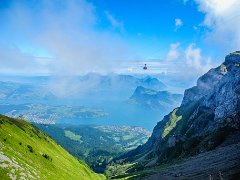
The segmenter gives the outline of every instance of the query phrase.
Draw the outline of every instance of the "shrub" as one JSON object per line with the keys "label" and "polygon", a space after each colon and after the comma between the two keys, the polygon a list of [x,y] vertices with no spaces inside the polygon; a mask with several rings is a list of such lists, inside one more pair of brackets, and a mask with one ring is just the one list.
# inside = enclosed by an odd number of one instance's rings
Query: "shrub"
{"label": "shrub", "polygon": [[34,152],[32,146],[28,145],[27,146],[28,148],[31,153],[33,153]]}
{"label": "shrub", "polygon": [[210,147],[210,150],[215,148],[221,144],[228,136],[230,134],[232,133],[230,132],[234,132],[235,129],[234,129],[230,127],[223,127],[217,130],[213,133],[212,134],[210,138],[210,139],[213,143],[212,147]]}
{"label": "shrub", "polygon": [[42,156],[48,160],[52,161],[52,159],[49,155],[45,154],[42,154]]}

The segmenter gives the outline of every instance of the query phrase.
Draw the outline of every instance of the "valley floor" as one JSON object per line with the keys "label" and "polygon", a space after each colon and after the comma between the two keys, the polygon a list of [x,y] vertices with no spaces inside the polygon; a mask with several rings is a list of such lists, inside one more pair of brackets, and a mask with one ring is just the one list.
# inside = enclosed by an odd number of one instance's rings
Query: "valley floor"
{"label": "valley floor", "polygon": [[214,179],[240,179],[240,143],[222,147],[221,147],[212,151],[200,154],[196,156],[187,159],[178,164],[174,165],[164,168],[154,170],[156,174],[151,175],[147,177],[141,177],[144,179],[153,180],[157,180],[161,179],[161,180],[184,179]]}

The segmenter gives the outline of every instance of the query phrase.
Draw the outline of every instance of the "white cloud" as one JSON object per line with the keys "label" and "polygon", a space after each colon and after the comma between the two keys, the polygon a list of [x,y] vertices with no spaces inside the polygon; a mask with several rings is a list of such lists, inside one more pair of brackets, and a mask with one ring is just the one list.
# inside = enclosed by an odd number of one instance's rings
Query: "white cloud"
{"label": "white cloud", "polygon": [[202,57],[201,49],[195,47],[195,44],[190,44],[185,50],[184,54],[185,58],[185,62],[188,67],[192,68],[201,72],[205,72],[211,68],[212,67],[210,58]]}
{"label": "white cloud", "polygon": [[178,49],[180,45],[180,43],[178,42],[176,43],[174,43],[170,44],[170,49],[167,54],[166,59],[167,61],[171,61],[176,60],[179,58],[180,54],[178,50]]}
{"label": "white cloud", "polygon": [[49,72],[49,67],[51,63],[51,59],[46,58],[34,57],[30,54],[25,53],[21,51],[18,47],[10,46],[12,47],[0,47],[0,72],[4,74],[25,74],[32,75],[36,74],[39,75],[48,74]]}
{"label": "white cloud", "polygon": [[213,67],[212,62],[211,64],[211,59],[202,55],[202,51],[201,49],[197,47],[192,43],[190,44],[186,47],[181,47],[179,42],[171,44],[170,43],[170,48],[166,56],[165,62],[167,63],[167,68],[169,72],[175,72],[175,74],[187,76],[191,75],[194,76],[198,76],[206,72],[211,68]]}
{"label": "white cloud", "polygon": [[183,25],[183,21],[179,18],[176,18],[175,21],[175,31],[176,31]]}
{"label": "white cloud", "polygon": [[[165,59],[149,59],[144,61],[146,62],[141,61],[127,62],[122,63],[116,71],[118,73],[127,74],[125,73],[136,74],[147,74],[145,75],[154,74],[163,74],[171,76],[171,75],[177,78],[197,78],[201,75],[205,73],[211,68],[216,66],[212,64],[211,58],[204,56],[201,49],[194,44],[193,43],[189,44],[185,47],[178,42],[170,44],[169,50],[166,54]],[[143,71],[142,69],[145,63],[149,66],[147,71]]]}
{"label": "white cloud", "polygon": [[240,1],[238,0],[195,0],[198,6],[199,11],[204,12],[205,16],[203,23],[204,26],[208,27],[210,31],[206,34],[206,38],[212,43],[215,43],[215,45],[220,46],[225,52],[223,53],[228,53],[229,51],[233,51],[239,49],[240,49],[240,30],[239,26],[240,18]]}
{"label": "white cloud", "polygon": [[[2,11],[0,18],[0,27],[4,27],[5,33],[9,32],[7,40],[4,43],[1,38],[0,45],[3,46],[11,44],[22,46],[19,49],[24,49],[26,43],[29,46],[34,46],[43,48],[47,50],[53,58],[51,65],[48,69],[51,74],[57,74],[75,75],[87,73],[91,71],[102,72],[111,72],[112,68],[112,63],[118,63],[120,59],[124,59],[127,51],[126,45],[120,38],[117,33],[106,31],[97,31],[95,27],[97,20],[95,8],[92,4],[84,0],[73,0],[69,1],[59,0],[50,1],[42,0],[35,4],[38,12],[26,4],[14,0],[9,8]],[[18,68],[17,64],[25,64],[32,71],[41,69],[41,63],[34,62],[34,65],[28,66],[26,64],[32,64],[35,58],[33,53],[28,55],[33,57],[27,59],[25,56],[21,56],[22,61],[18,58],[13,58],[9,63],[5,63],[3,69],[8,69],[13,72],[18,70],[27,73],[24,68]],[[115,27],[120,26],[117,21],[115,23],[113,18],[112,22]],[[11,55],[5,56],[3,60],[7,62]],[[0,55],[0,62],[3,59]]]}
{"label": "white cloud", "polygon": [[198,27],[197,26],[193,26],[194,31],[195,30],[198,30]]}
{"label": "white cloud", "polygon": [[118,30],[122,32],[124,31],[124,24],[116,19],[110,12],[106,11],[104,13],[106,17],[111,24],[113,28]]}

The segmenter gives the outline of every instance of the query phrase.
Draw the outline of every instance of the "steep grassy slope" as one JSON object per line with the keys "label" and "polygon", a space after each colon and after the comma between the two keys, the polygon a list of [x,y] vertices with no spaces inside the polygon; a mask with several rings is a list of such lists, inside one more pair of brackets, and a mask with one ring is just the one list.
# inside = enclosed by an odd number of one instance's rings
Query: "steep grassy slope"
{"label": "steep grassy slope", "polygon": [[22,178],[29,179],[88,179],[102,179],[106,178],[102,175],[94,173],[87,165],[80,161],[79,161],[72,156],[59,145],[50,138],[40,131],[35,127],[23,120],[19,120],[0,115],[0,179],[18,179]]}
{"label": "steep grassy slope", "polygon": [[84,160],[94,171],[99,173],[103,173],[107,165],[112,159],[129,150],[135,149],[138,146],[145,143],[148,139],[151,134],[151,132],[145,129],[139,127],[123,126],[107,126],[85,125],[71,125],[55,124],[53,125],[35,124],[38,128],[50,136],[63,147],[71,154],[79,159]]}

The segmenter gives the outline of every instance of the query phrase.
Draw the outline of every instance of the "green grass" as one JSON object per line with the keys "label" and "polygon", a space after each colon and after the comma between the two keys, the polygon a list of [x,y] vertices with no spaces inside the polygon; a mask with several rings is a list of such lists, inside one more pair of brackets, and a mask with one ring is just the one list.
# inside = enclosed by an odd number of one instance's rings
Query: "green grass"
{"label": "green grass", "polygon": [[106,166],[112,159],[129,150],[131,150],[144,143],[145,143],[150,135],[150,132],[144,129],[136,127],[124,126],[106,126],[84,125],[61,125],[57,124],[53,125],[48,125],[36,124],[41,130],[50,136],[63,147],[71,154],[77,158],[83,160],[96,172],[100,173],[104,173]]}
{"label": "green grass", "polygon": [[178,109],[174,109],[172,113],[170,115],[169,121],[167,122],[164,128],[164,130],[162,134],[162,138],[166,137],[176,126],[178,121],[182,119],[182,116],[177,116],[176,113]]}
{"label": "green grass", "polygon": [[118,179],[122,177],[128,176],[128,175],[127,171],[132,167],[134,166],[134,163],[130,164],[117,164],[110,166],[112,165],[109,165],[105,173],[108,178],[113,179]]}
{"label": "green grass", "polygon": [[123,135],[123,140],[129,140],[135,137],[132,135],[125,135],[124,137]]}
{"label": "green grass", "polygon": [[22,178],[29,179],[54,179],[58,180],[65,179],[87,179],[104,179],[106,178],[102,175],[94,173],[86,164],[78,160],[72,156],[65,150],[61,146],[54,142],[51,138],[47,136],[35,127],[23,120],[19,120],[0,115],[0,179],[9,179],[10,176],[15,177],[18,179]]}
{"label": "green grass", "polygon": [[227,69],[226,65],[222,64],[220,66],[220,71],[223,73],[227,71]]}
{"label": "green grass", "polygon": [[233,54],[240,55],[240,52],[238,51],[236,51],[229,54]]}
{"label": "green grass", "polygon": [[64,132],[66,137],[70,138],[72,140],[81,142],[81,136],[74,133],[68,130],[65,130]]}

